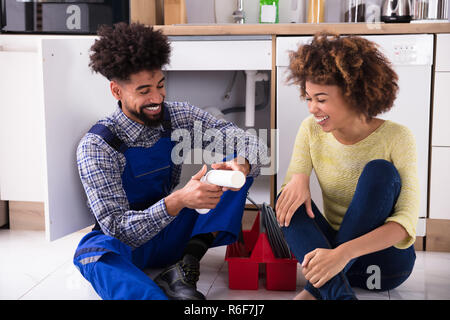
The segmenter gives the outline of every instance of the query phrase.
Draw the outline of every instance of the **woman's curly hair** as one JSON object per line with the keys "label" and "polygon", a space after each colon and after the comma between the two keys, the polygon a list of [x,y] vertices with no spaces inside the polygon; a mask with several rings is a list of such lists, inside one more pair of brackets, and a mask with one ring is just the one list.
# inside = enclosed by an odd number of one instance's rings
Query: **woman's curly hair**
{"label": "woman's curly hair", "polygon": [[167,37],[160,31],[156,31],[151,27],[136,23],[128,24],[121,22],[112,27],[105,25],[100,27],[98,31],[99,39],[92,45],[89,65],[93,71],[101,74],[109,80],[128,80],[130,75],[145,70],[153,70],[160,69],[169,62],[169,58],[171,49]]}
{"label": "woman's curly hair", "polygon": [[318,33],[314,37],[311,43],[300,46],[298,50],[290,52],[290,60],[288,81],[300,86],[301,97],[306,98],[305,81],[323,85],[336,85],[341,88],[343,94],[350,106],[359,113],[365,115],[368,120],[391,109],[398,91],[398,78],[389,61],[378,49],[376,44],[364,38],[356,36],[339,36],[338,34]]}

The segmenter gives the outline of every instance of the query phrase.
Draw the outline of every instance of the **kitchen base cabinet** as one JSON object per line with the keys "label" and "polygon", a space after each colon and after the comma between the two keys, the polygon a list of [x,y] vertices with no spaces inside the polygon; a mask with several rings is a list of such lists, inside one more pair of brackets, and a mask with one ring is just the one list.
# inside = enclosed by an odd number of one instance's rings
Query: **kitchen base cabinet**
{"label": "kitchen base cabinet", "polygon": [[[450,93],[448,89],[450,88],[450,57],[448,53],[450,46],[450,34],[441,34],[436,36],[436,68],[434,88],[434,94],[432,128],[432,137],[430,183],[430,195],[429,218],[434,219],[444,219],[450,221],[450,203],[448,200],[448,188],[450,184],[450,132],[448,122],[450,118]],[[443,231],[442,238],[448,236],[448,229],[437,229]]]}
{"label": "kitchen base cabinet", "polygon": [[45,159],[44,132],[44,117],[40,76],[39,52],[16,51],[10,52],[0,51],[0,74],[1,72],[0,83],[2,102],[0,109],[0,145],[1,149],[0,174],[0,194],[2,200],[25,201],[44,201],[44,163]]}
{"label": "kitchen base cabinet", "polygon": [[427,219],[427,226],[426,247],[426,251],[450,252],[450,232],[449,234],[450,226],[450,220],[444,219]]}
{"label": "kitchen base cabinet", "polygon": [[448,190],[450,183],[450,172],[449,168],[450,164],[450,147],[432,147],[432,159],[430,183],[430,199],[429,218],[434,219],[446,219],[450,221],[450,204],[448,196]]}
{"label": "kitchen base cabinet", "polygon": [[435,76],[434,89],[433,117],[432,138],[432,146],[445,146],[450,147],[450,127],[448,124],[450,117],[450,72],[436,72]]}
{"label": "kitchen base cabinet", "polygon": [[414,244],[414,247],[416,251],[425,251],[425,237],[416,237],[416,240]]}
{"label": "kitchen base cabinet", "polygon": [[9,204],[9,222],[11,230],[22,230],[45,231],[44,203],[40,202],[32,202],[10,201]]}
{"label": "kitchen base cabinet", "polygon": [[436,58],[433,107],[431,160],[430,177],[429,218],[427,221],[427,231],[426,250],[433,251],[441,251],[450,252],[450,203],[448,198],[450,181],[450,132],[448,124],[450,113],[450,96],[449,92],[450,84],[450,55],[448,54],[450,46],[450,34],[438,34],[436,37]]}

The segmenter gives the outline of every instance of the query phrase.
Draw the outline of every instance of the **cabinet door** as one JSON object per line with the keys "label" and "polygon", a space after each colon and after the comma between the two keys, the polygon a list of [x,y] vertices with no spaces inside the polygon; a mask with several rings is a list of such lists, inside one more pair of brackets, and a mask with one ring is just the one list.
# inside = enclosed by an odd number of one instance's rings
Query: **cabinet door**
{"label": "cabinet door", "polygon": [[449,124],[450,118],[450,72],[436,72],[435,76],[434,93],[433,119],[432,138],[432,146],[450,146],[450,128]]}
{"label": "cabinet door", "polygon": [[165,70],[177,70],[181,71],[188,70],[272,70],[272,44],[271,40],[236,41],[229,40],[225,41],[174,41],[172,38],[172,54],[170,59],[170,63]]}
{"label": "cabinet door", "polygon": [[450,183],[450,147],[432,147],[432,160],[430,186],[430,211],[429,218],[436,219],[450,219],[450,203],[448,199],[449,193],[448,191]]}
{"label": "cabinet door", "polygon": [[450,57],[449,53],[450,51],[450,34],[438,34],[436,37],[436,71],[450,71]]}
{"label": "cabinet door", "polygon": [[2,99],[0,106],[0,148],[1,152],[0,167],[0,187],[2,200],[21,201],[31,201],[44,202],[44,122],[42,96],[41,89],[42,83],[40,79],[39,56],[37,52],[0,51],[0,95]]}
{"label": "cabinet door", "polygon": [[89,49],[94,41],[93,37],[65,39],[42,39],[43,71],[45,111],[45,124],[47,197],[45,205],[47,239],[54,240],[93,224],[93,217],[88,210],[85,194],[79,178],[76,160],[76,149],[81,138],[96,121],[112,113],[118,105],[110,93],[108,81],[100,75],[92,73],[88,66],[89,62]]}

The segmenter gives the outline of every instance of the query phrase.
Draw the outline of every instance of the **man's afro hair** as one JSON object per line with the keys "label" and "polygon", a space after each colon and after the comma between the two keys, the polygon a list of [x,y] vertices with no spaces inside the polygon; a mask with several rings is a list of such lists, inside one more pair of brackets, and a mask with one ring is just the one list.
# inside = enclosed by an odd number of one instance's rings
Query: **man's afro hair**
{"label": "man's afro hair", "polygon": [[166,36],[159,30],[153,30],[153,27],[147,27],[143,24],[133,23],[129,25],[122,22],[112,26],[102,25],[98,30],[99,37],[91,47],[90,66],[93,71],[101,74],[109,80],[129,80],[130,75],[145,70],[150,71],[160,69],[169,62],[170,53],[171,51],[170,44]]}

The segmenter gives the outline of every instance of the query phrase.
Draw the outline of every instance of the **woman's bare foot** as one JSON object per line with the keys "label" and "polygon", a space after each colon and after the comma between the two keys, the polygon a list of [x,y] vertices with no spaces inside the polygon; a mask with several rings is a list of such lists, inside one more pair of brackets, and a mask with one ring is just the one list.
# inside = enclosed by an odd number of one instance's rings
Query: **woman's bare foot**
{"label": "woman's bare foot", "polygon": [[305,290],[302,290],[298,295],[294,297],[294,300],[317,300],[312,294]]}

